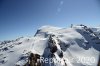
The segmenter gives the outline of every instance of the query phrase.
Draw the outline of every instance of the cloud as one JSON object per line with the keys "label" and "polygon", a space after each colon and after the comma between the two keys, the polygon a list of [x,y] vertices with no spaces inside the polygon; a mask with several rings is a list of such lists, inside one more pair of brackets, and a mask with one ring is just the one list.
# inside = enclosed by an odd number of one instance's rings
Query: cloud
{"label": "cloud", "polygon": [[65,1],[61,0],[57,9],[57,13],[61,12],[62,5],[65,3],[63,2]]}
{"label": "cloud", "polygon": [[64,1],[60,1],[60,5],[63,5]]}

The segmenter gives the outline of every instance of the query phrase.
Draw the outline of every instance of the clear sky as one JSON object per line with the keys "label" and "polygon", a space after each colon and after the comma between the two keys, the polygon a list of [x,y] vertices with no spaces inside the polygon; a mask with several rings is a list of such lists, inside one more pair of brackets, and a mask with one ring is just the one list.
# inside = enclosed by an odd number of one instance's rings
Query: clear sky
{"label": "clear sky", "polygon": [[21,36],[26,36],[28,35],[33,36],[36,31],[40,26],[47,25],[51,25],[61,27],[67,27],[71,25],[69,24],[83,24],[92,26],[96,26],[100,25],[100,0],[0,0],[0,40],[3,40],[14,39]]}

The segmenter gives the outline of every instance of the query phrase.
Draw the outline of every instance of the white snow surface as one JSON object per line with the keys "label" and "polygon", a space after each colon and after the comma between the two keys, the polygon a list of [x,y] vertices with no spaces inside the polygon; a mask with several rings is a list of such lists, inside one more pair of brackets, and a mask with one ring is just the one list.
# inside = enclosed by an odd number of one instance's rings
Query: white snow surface
{"label": "white snow surface", "polygon": [[[93,37],[94,39],[97,35],[99,37],[100,28],[90,28],[93,32],[93,33],[92,33],[88,30],[84,29],[82,25],[82,27],[80,26],[76,26],[72,28],[61,28],[50,26],[44,26],[40,28],[39,28],[36,33],[34,37],[22,37],[17,39],[10,42],[4,43],[0,42],[0,66],[14,66],[18,65],[23,66],[28,60],[28,56],[29,54],[27,53],[31,52],[37,54],[38,54],[45,57],[46,58],[50,58],[52,57],[48,57],[50,54],[50,49],[48,47],[48,42],[50,35],[53,35],[52,39],[54,40],[56,44],[55,44],[57,48],[57,50],[54,54],[54,57],[51,59],[53,59],[54,63],[45,63],[44,66],[97,66],[100,54],[100,39],[97,39],[93,40]],[[61,58],[59,55],[60,53],[61,55],[61,51],[63,53],[63,57]],[[93,34],[94,33],[95,33],[95,35]]]}

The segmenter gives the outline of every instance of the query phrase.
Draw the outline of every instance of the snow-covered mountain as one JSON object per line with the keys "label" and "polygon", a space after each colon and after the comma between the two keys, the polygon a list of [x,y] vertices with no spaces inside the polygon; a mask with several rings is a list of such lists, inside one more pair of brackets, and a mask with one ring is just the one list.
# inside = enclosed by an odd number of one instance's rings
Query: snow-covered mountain
{"label": "snow-covered mountain", "polygon": [[100,29],[99,27],[95,28],[91,28],[84,25],[77,25],[79,26],[74,26],[71,28],[61,28],[50,26],[44,26],[38,29],[34,37],[21,37],[15,40],[9,41],[0,42],[0,66],[100,66],[99,64],[100,62]]}

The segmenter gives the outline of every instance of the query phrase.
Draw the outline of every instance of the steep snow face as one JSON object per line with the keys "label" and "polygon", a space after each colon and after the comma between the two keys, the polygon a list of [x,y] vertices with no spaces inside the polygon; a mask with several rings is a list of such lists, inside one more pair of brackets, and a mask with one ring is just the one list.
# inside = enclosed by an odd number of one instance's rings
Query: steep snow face
{"label": "steep snow face", "polygon": [[35,39],[32,45],[32,50],[30,51],[36,54],[43,55],[43,53],[46,47],[47,47],[47,43],[48,39],[46,38],[42,38],[37,37],[33,38]]}
{"label": "steep snow face", "polygon": [[[25,65],[28,61],[28,60],[30,53],[30,52],[36,54],[40,55],[42,58],[42,66],[97,66],[100,54],[99,55],[100,47],[99,30],[99,28],[89,28],[86,26],[75,26],[72,28],[61,28],[50,26],[44,26],[40,28],[39,28],[36,33],[34,37],[22,37],[12,41],[8,42],[1,42],[0,45],[0,66],[14,66],[18,65],[21,66]],[[52,58],[52,62],[50,61]]]}

